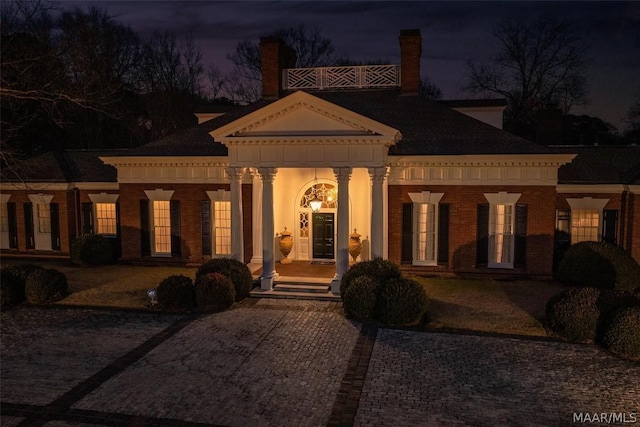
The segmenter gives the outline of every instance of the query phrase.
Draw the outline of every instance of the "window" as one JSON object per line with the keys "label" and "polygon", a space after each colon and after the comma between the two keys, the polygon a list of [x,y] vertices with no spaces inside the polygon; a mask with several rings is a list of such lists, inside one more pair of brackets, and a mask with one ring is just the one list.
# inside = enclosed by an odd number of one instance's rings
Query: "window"
{"label": "window", "polygon": [[214,201],[214,246],[216,255],[227,255],[231,254],[231,205],[230,201]]}
{"label": "window", "polygon": [[96,217],[96,234],[102,234],[113,235],[117,234],[116,217],[116,203],[95,203]]}
{"label": "window", "polygon": [[436,204],[416,203],[414,207],[415,240],[416,244],[413,258],[416,263],[435,264],[437,260],[436,256],[437,252],[436,225],[437,221]]}
{"label": "window", "polygon": [[51,219],[50,204],[46,203],[37,203],[37,228],[39,233],[51,233]]}
{"label": "window", "polygon": [[153,246],[155,254],[171,254],[171,233],[170,210],[170,202],[167,200],[160,201],[154,200],[152,205],[153,213]]}
{"label": "window", "polygon": [[7,203],[1,203],[0,206],[0,232],[9,232],[9,224],[8,211],[8,207]]}
{"label": "window", "polygon": [[571,215],[571,244],[573,244],[585,241],[599,241],[600,216],[600,212],[596,210],[578,209],[580,210],[572,210]]}
{"label": "window", "polygon": [[513,232],[514,226],[514,205],[510,204],[497,204],[491,206],[489,228],[489,255],[490,253],[489,263],[499,265],[513,265],[514,234]]}

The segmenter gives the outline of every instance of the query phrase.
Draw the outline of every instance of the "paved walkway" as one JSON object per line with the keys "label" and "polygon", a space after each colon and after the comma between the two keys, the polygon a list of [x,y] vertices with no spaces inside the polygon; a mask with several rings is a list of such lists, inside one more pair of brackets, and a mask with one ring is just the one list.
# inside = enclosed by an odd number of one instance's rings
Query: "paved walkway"
{"label": "paved walkway", "polygon": [[6,426],[97,426],[101,425],[172,426],[308,426],[341,425],[428,426],[468,425],[475,426],[517,425],[564,426],[572,424],[574,412],[607,413],[640,414],[640,364],[616,358],[593,346],[531,340],[384,329],[345,320],[337,302],[249,299],[230,311],[200,316],[188,316],[66,308],[21,308],[1,314],[1,425]]}

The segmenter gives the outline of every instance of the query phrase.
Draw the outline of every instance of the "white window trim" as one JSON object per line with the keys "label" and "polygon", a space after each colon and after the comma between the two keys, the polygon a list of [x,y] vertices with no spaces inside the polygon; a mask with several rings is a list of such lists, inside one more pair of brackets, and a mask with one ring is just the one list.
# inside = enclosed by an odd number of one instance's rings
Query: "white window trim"
{"label": "white window trim", "polygon": [[211,220],[210,219],[211,227],[210,233],[211,239],[211,256],[215,258],[219,258],[230,257],[232,253],[217,253],[216,250],[216,240],[215,225],[216,221],[215,214],[215,202],[231,202],[231,192],[227,190],[221,189],[217,189],[219,190],[207,191],[206,192],[210,200],[210,204]]}
{"label": "white window trim", "polygon": [[[10,247],[9,231],[4,232],[0,232],[0,249],[9,249]],[[8,216],[8,204],[12,194],[0,194],[0,202],[6,210]],[[10,224],[8,222],[8,227],[10,228]],[[7,223],[9,219],[7,216]]]}
{"label": "white window trim", "polygon": [[[424,191],[420,193],[409,193],[409,196],[412,201],[412,214],[413,218],[412,223],[412,265],[421,266],[437,266],[438,262],[438,245],[439,203],[445,193],[433,193],[429,191]],[[418,257],[419,236],[418,229],[419,206],[424,204],[429,205],[435,216],[433,235],[434,242],[434,260],[419,260]]]}
{"label": "white window trim", "polygon": [[[489,256],[488,263],[488,268],[512,269],[514,268],[515,246],[515,233],[516,211],[516,204],[523,193],[515,193],[500,192],[496,193],[483,193],[490,205],[489,210],[489,245],[488,252]],[[496,235],[491,233],[491,229],[495,229],[495,205],[506,205],[511,206],[512,211],[511,220],[511,231],[510,258],[511,262],[500,262],[491,261],[494,259],[495,247],[495,240],[491,237]]]}
{"label": "white window trim", "polygon": [[52,251],[52,244],[47,241],[46,243],[42,243],[42,239],[46,239],[50,240],[51,232],[51,228],[50,217],[49,222],[50,232],[40,232],[39,229],[38,208],[38,204],[44,204],[50,206],[52,200],[54,196],[49,194],[37,193],[39,194],[29,194],[28,197],[33,204],[32,215],[34,238],[34,245],[36,250]]}
{"label": "white window trim", "polygon": [[154,190],[146,190],[144,191],[148,198],[151,202],[149,208],[150,212],[149,213],[151,248],[151,257],[171,257],[171,250],[168,252],[156,252],[155,239],[154,211],[153,204],[154,201],[170,201],[174,193],[174,190],[167,190],[158,189]]}
{"label": "white window trim", "polygon": [[99,219],[98,217],[97,204],[100,203],[107,204],[111,204],[116,205],[119,194],[98,193],[100,194],[88,194],[89,199],[92,201],[92,205],[93,223],[92,225],[94,234],[99,234],[105,236],[114,236],[118,233],[99,233],[98,226]]}
{"label": "white window trim", "polygon": [[[597,211],[599,215],[598,222],[598,228],[597,241],[602,241],[602,235],[604,216],[603,211],[610,199],[594,199],[591,197],[584,197],[582,198],[567,198],[566,200],[570,207],[571,213],[578,210]],[[569,223],[570,234],[573,235],[572,219]]]}

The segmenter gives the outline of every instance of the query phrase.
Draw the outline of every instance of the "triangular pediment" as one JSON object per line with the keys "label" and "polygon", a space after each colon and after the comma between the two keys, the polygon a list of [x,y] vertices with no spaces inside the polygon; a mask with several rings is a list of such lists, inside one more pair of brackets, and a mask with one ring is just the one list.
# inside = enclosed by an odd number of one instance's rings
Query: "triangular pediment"
{"label": "triangular pediment", "polygon": [[335,138],[368,138],[393,143],[399,139],[400,133],[395,129],[349,110],[304,92],[300,91],[276,101],[264,107],[211,132],[212,137],[225,144],[247,140],[262,140],[266,142],[273,139],[294,138],[299,141],[305,138],[316,138],[320,137]]}

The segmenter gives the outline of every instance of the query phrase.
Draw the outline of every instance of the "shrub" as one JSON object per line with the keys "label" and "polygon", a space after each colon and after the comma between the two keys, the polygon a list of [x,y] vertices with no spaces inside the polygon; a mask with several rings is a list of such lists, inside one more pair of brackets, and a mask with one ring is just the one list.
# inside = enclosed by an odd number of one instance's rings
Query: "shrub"
{"label": "shrub", "polygon": [[407,325],[414,324],[421,320],[427,308],[427,297],[421,285],[417,281],[407,278],[398,278],[390,282],[380,285],[377,302],[376,311],[376,316],[379,321],[392,325]]}
{"label": "shrub", "polygon": [[243,263],[237,260],[229,258],[215,258],[203,263],[197,271],[196,275],[196,279],[201,276],[211,273],[219,273],[229,278],[234,287],[236,301],[239,301],[249,296],[253,284],[253,280],[249,268]]}
{"label": "shrub", "polygon": [[37,270],[30,274],[26,281],[25,288],[25,292],[27,301],[32,304],[44,304],[58,301],[66,297],[69,292],[66,277],[64,274],[54,269]]}
{"label": "shrub", "polygon": [[73,241],[71,245],[71,250],[70,252],[71,260],[74,264],[103,265],[110,264],[114,262],[112,247],[108,240],[104,237],[100,235],[84,234]]}
{"label": "shrub", "polygon": [[340,290],[341,294],[345,293],[348,288],[357,277],[364,276],[368,276],[372,278],[379,284],[385,284],[396,279],[400,278],[402,274],[399,267],[391,261],[380,258],[376,258],[368,261],[363,261],[355,264],[344,273],[341,280]]}
{"label": "shrub", "polygon": [[621,289],[632,290],[639,286],[640,280],[640,265],[621,248],[612,244],[601,242],[581,242],[570,246],[558,267],[556,279],[561,283],[589,287],[595,287],[599,289]]}
{"label": "shrub", "polygon": [[192,280],[186,276],[180,275],[173,275],[162,280],[157,289],[157,297],[159,305],[163,308],[169,310],[190,310],[194,308],[195,304],[195,288]]}
{"label": "shrub", "polygon": [[612,315],[621,308],[640,306],[640,298],[630,291],[617,289],[608,289],[600,292],[597,304],[599,311],[598,332],[598,336],[602,338],[604,328],[610,323]]}
{"label": "shrub", "polygon": [[375,318],[377,295],[379,285],[374,279],[368,276],[359,276],[352,281],[351,284],[342,295],[343,305],[345,312],[350,316],[358,320],[367,320]]}
{"label": "shrub", "polygon": [[222,274],[218,273],[210,273],[196,277],[195,287],[196,303],[199,309],[220,310],[228,308],[232,305],[235,299],[235,290],[229,278]]}
{"label": "shrub", "polygon": [[24,281],[22,281],[8,269],[4,268],[0,272],[0,308],[4,309],[5,308],[12,307],[19,304],[25,300]]}
{"label": "shrub", "polygon": [[585,287],[587,288],[571,288],[556,295],[549,300],[546,307],[546,315],[548,324],[551,329],[571,341],[580,342],[595,339],[596,335],[599,315],[599,310],[597,304],[600,292],[597,288]]}
{"label": "shrub", "polygon": [[605,330],[603,340],[605,347],[611,351],[629,357],[640,358],[640,306],[634,306],[620,309],[613,315]]}

